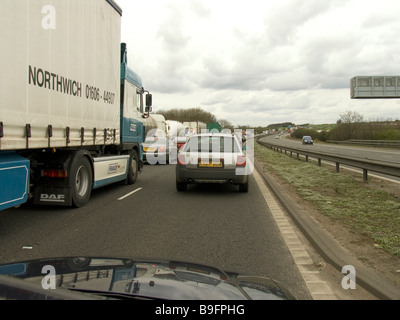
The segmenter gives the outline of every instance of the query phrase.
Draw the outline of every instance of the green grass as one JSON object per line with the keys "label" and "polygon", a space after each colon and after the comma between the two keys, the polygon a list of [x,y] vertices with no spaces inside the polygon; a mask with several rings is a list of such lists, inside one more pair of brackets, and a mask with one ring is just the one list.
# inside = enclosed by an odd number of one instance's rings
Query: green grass
{"label": "green grass", "polygon": [[315,163],[297,159],[283,153],[278,153],[255,143],[255,154],[257,159],[262,162],[266,169],[276,174],[284,180],[294,186],[299,196],[315,205],[321,213],[347,226],[354,232],[369,237],[375,245],[394,256],[400,256],[400,201],[385,190],[372,187],[351,175],[340,173],[336,173],[334,169],[319,166]]}

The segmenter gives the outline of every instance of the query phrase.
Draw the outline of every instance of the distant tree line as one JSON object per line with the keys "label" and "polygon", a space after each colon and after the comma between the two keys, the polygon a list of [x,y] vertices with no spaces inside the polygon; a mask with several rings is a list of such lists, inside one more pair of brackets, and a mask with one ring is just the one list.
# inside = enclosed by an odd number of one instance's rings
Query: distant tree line
{"label": "distant tree line", "polygon": [[166,120],[172,120],[182,122],[197,121],[204,122],[205,124],[218,122],[222,127],[222,128],[234,130],[234,126],[228,121],[224,119],[217,119],[216,116],[209,112],[205,111],[200,108],[195,108],[179,109],[175,108],[175,109],[166,110],[162,110],[158,112],[160,114],[164,116]]}
{"label": "distant tree line", "polygon": [[266,130],[270,130],[274,129],[278,130],[282,128],[287,128],[290,126],[295,126],[295,124],[291,122],[287,122],[265,126],[254,127],[247,125],[241,125],[235,126],[227,120],[223,119],[217,119],[217,117],[211,113],[205,111],[198,107],[199,108],[176,108],[168,110],[161,110],[156,113],[163,115],[166,120],[172,120],[181,122],[194,121],[200,121],[206,123],[211,123],[218,122],[223,128],[232,130],[236,129],[247,130],[249,129],[254,131],[256,134],[265,132]]}
{"label": "distant tree line", "polygon": [[388,122],[360,122],[356,123],[343,123],[341,124],[333,130],[329,132],[329,140],[333,140],[342,141],[353,139],[363,140],[400,140],[400,125],[396,125]]}
{"label": "distant tree line", "polygon": [[203,110],[200,108],[189,108],[187,109],[171,109],[166,111],[164,110],[159,111],[158,113],[163,115],[167,120],[172,120],[181,122],[192,121],[200,121],[206,123],[212,123],[217,122],[217,118],[213,114]]}

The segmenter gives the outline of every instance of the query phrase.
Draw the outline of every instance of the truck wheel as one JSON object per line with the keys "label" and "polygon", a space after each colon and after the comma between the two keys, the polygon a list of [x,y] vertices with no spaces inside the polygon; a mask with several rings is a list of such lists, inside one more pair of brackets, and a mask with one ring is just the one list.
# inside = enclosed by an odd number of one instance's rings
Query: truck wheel
{"label": "truck wheel", "polygon": [[71,179],[73,179],[72,186],[72,202],[74,206],[78,208],[84,206],[88,203],[91,193],[93,181],[92,170],[90,163],[87,157],[82,156],[74,160],[71,170]]}
{"label": "truck wheel", "polygon": [[132,150],[130,156],[128,172],[127,181],[128,184],[133,184],[136,182],[139,171],[139,158],[138,154],[136,150]]}

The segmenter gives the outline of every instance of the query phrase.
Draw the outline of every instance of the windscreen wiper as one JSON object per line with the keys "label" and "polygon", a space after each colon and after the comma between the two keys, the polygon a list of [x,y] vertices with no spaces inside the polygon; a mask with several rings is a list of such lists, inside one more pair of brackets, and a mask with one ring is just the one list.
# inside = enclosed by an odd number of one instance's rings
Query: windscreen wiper
{"label": "windscreen wiper", "polygon": [[141,295],[132,293],[115,292],[109,291],[96,290],[88,289],[68,288],[68,290],[83,293],[105,297],[110,299],[121,300],[162,300],[162,299],[151,297]]}

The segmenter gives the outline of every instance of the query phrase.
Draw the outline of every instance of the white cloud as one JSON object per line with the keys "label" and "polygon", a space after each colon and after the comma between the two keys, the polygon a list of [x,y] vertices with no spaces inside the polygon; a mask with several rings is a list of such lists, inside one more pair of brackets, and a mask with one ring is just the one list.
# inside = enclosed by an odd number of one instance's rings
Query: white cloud
{"label": "white cloud", "polygon": [[349,79],[356,75],[395,74],[400,70],[400,40],[397,35],[400,25],[398,17],[400,6],[399,0],[284,0],[249,0],[245,2],[236,0],[153,0],[138,2],[127,0],[117,0],[124,12],[122,41],[128,43],[130,66],[142,77],[145,87],[153,93],[154,110],[189,107],[202,107],[220,118],[238,124],[262,125],[275,122],[291,121],[297,123],[312,122],[316,123],[335,122],[342,111],[351,110],[359,112],[367,119],[384,115],[393,119],[400,118],[399,104],[397,100],[350,100]]}

